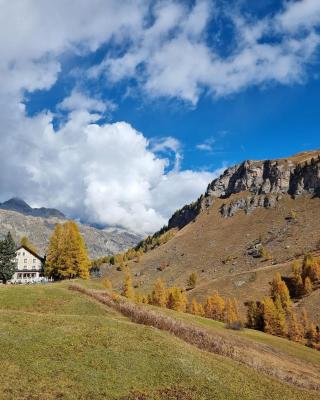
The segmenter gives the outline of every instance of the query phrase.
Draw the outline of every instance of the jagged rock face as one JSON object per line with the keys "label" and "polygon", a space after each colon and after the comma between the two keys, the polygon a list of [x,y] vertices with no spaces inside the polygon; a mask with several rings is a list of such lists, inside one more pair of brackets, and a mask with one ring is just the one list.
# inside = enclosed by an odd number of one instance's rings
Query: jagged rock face
{"label": "jagged rock face", "polygon": [[228,204],[224,204],[220,209],[220,211],[223,217],[231,217],[239,210],[244,210],[245,213],[249,213],[258,207],[270,208],[274,208],[277,202],[281,197],[280,195],[274,196],[276,195],[257,195],[255,196],[249,196],[235,200]]}
{"label": "jagged rock face", "polygon": [[229,217],[234,215],[238,209],[242,209],[247,213],[258,207],[272,208],[276,206],[280,194],[288,194],[292,196],[297,196],[305,194],[319,195],[320,189],[320,158],[312,159],[311,162],[304,165],[296,165],[291,161],[282,160],[282,162],[268,160],[263,162],[247,161],[226,170],[221,177],[215,180],[209,185],[205,196],[211,198],[211,204],[214,198],[228,198],[230,195],[244,191],[250,192],[254,195],[238,199],[228,204],[224,204],[220,209],[221,213],[224,217]]}
{"label": "jagged rock face", "polygon": [[262,161],[246,161],[226,169],[220,177],[214,180],[209,184],[205,195],[200,197],[195,203],[185,206],[174,214],[169,221],[168,229],[175,228],[180,229],[196,218],[197,215],[204,209],[210,207],[216,198],[225,199],[229,198],[231,195],[243,192],[248,192],[251,194],[225,204],[219,209],[223,217],[231,217],[239,210],[243,210],[248,213],[259,207],[271,208],[276,207],[278,201],[282,195],[287,194],[294,197],[306,194],[320,196],[320,156],[318,155],[305,163],[299,164],[291,159],[270,160]]}
{"label": "jagged rock face", "polygon": [[279,164],[277,161],[273,162],[268,160],[263,162],[249,161],[244,162],[226,170],[223,175],[212,182],[208,187],[206,194],[208,196],[222,198],[226,198],[233,194],[245,191],[249,191],[255,194],[284,193],[288,192],[290,185],[291,176],[294,169],[294,164],[290,162]]}

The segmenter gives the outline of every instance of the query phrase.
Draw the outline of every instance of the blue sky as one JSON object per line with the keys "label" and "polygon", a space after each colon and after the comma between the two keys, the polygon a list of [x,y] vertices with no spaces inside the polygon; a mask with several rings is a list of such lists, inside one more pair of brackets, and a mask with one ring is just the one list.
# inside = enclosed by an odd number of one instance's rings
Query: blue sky
{"label": "blue sky", "polygon": [[316,0],[281,1],[269,0],[254,2],[246,0],[152,1],[110,1],[94,0],[90,6],[83,0],[71,0],[67,5],[61,0],[54,2],[2,2],[2,37],[10,37],[9,41],[0,41],[2,81],[0,96],[2,108],[2,171],[14,171],[16,178],[14,182],[5,174],[1,179],[2,201],[11,196],[21,196],[34,205],[45,205],[60,208],[71,216],[85,221],[118,226],[144,233],[151,232],[160,227],[175,209],[195,199],[223,168],[246,159],[267,159],[288,156],[297,152],[319,148],[319,88],[320,2]]}

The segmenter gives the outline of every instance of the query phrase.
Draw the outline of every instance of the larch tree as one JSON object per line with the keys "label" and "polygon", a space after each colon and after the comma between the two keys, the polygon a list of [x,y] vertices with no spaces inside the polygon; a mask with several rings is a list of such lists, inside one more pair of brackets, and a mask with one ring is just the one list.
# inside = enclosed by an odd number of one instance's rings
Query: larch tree
{"label": "larch tree", "polygon": [[291,308],[288,313],[288,336],[290,340],[298,342],[302,341],[304,336],[304,330],[302,325],[298,319],[296,313]]}
{"label": "larch tree", "polygon": [[151,294],[151,303],[154,305],[161,307],[166,307],[167,302],[168,298],[167,291],[163,282],[159,277],[155,282],[153,290]]}
{"label": "larch tree", "polygon": [[202,304],[197,302],[198,301],[194,298],[193,298],[190,305],[190,310],[189,310],[191,314],[195,315],[204,316],[205,312],[204,313],[204,308]]}
{"label": "larch tree", "polygon": [[8,232],[4,239],[0,241],[0,280],[5,283],[12,278],[15,272],[16,268],[15,255],[16,257],[16,245],[14,241],[10,232]]}
{"label": "larch tree", "polygon": [[292,304],[288,288],[285,282],[283,281],[279,272],[277,272],[274,277],[274,278],[271,283],[271,288],[270,292],[271,298],[275,301],[277,297],[279,297],[282,307],[284,310],[288,310],[291,306]]}
{"label": "larch tree", "polygon": [[304,334],[303,335],[305,338],[307,335],[307,333],[309,329],[310,323],[307,312],[305,308],[302,308],[301,313],[300,320],[301,318],[301,323],[303,330]]}
{"label": "larch tree", "polygon": [[188,287],[191,289],[195,288],[197,281],[197,276],[196,272],[192,272],[189,277],[187,283]]}
{"label": "larch tree", "polygon": [[240,322],[241,319],[239,313],[237,302],[235,298],[230,299],[228,298],[225,303],[224,318],[225,322],[229,325],[231,325],[236,322]]}
{"label": "larch tree", "polygon": [[221,296],[216,292],[214,292],[211,296],[207,297],[206,303],[204,309],[205,307],[205,315],[208,319],[209,318],[217,320],[222,321],[224,320],[224,316],[225,302]]}
{"label": "larch tree", "polygon": [[167,293],[168,293],[167,308],[172,309],[178,311],[186,312],[188,302],[187,299],[185,292],[181,288],[177,287],[168,288]]}
{"label": "larch tree", "polygon": [[52,276],[56,279],[63,279],[79,277],[86,280],[89,276],[90,262],[84,240],[79,231],[77,224],[71,220],[61,225],[62,224],[57,224],[50,240],[47,252],[46,265],[46,272],[48,276]]}
{"label": "larch tree", "polygon": [[129,299],[134,299],[134,290],[132,285],[132,281],[131,274],[129,269],[127,269],[125,273],[125,277],[122,291],[121,295]]}
{"label": "larch tree", "polygon": [[277,296],[275,301],[271,298],[265,298],[263,302],[264,310],[264,331],[267,333],[278,336],[286,336],[288,331],[286,319],[286,315],[281,303],[280,297]]}

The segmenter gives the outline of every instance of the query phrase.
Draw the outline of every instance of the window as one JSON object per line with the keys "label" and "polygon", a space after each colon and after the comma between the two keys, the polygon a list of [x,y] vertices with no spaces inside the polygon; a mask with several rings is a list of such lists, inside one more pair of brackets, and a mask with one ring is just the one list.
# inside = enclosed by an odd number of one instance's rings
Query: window
{"label": "window", "polygon": [[25,256],[25,252],[23,252],[22,255]]}
{"label": "window", "polygon": [[24,263],[27,264],[27,259],[24,259]]}
{"label": "window", "polygon": [[21,273],[18,273],[17,276],[18,279],[21,279],[22,275]]}

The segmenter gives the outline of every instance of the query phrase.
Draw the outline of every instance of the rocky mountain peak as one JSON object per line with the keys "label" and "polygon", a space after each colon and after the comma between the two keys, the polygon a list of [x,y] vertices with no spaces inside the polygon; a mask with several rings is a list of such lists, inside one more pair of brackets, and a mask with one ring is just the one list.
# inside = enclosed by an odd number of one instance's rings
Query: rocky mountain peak
{"label": "rocky mountain peak", "polygon": [[300,153],[293,156],[287,159],[280,159],[259,161],[247,160],[241,163],[226,169],[222,175],[211,182],[208,186],[206,193],[195,202],[185,206],[171,217],[168,224],[168,229],[175,228],[181,228],[191,221],[204,209],[210,206],[217,198],[222,199],[229,199],[232,195],[243,193],[242,197],[229,201],[222,205],[220,210],[223,217],[232,217],[240,208],[247,213],[258,207],[272,208],[276,206],[278,200],[284,195],[288,195],[294,198],[297,196],[305,195],[320,196],[320,150],[315,151]]}
{"label": "rocky mountain peak", "polygon": [[65,215],[60,211],[56,209],[52,208],[47,208],[43,207],[39,208],[33,208],[28,205],[22,198],[14,197],[0,204],[0,209],[18,212],[25,215],[48,218],[52,217],[61,218],[65,218]]}

